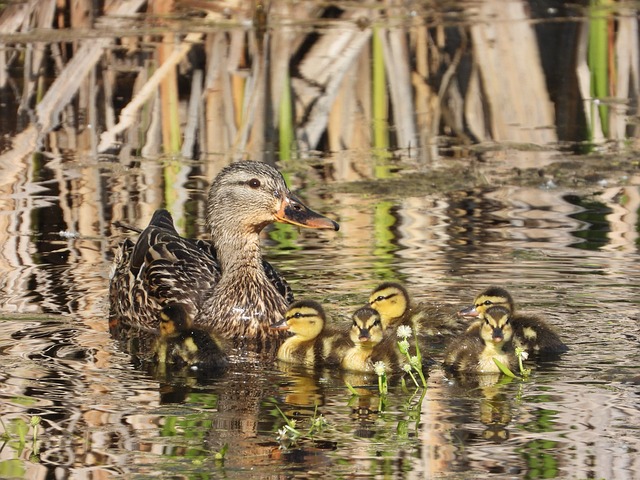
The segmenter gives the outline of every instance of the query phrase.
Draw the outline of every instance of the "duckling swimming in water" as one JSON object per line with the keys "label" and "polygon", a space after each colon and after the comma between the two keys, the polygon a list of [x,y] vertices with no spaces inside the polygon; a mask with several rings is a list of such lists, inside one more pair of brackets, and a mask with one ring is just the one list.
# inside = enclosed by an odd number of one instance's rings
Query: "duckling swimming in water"
{"label": "duckling swimming in water", "polygon": [[481,315],[488,309],[494,306],[500,306],[507,309],[511,312],[511,324],[513,331],[513,346],[522,348],[531,355],[545,356],[567,352],[568,348],[562,341],[556,332],[541,317],[516,312],[513,299],[507,290],[499,287],[490,287],[475,297],[473,305],[458,312],[461,317],[476,317]]}
{"label": "duckling swimming in water", "polygon": [[464,327],[458,319],[451,312],[447,312],[441,305],[412,304],[409,293],[401,284],[394,282],[384,282],[374,289],[370,296],[367,306],[376,310],[380,315],[383,329],[405,325],[411,326],[420,336],[427,336],[431,342],[437,342],[448,336],[454,335],[463,331]]}
{"label": "duckling swimming in water", "polygon": [[446,349],[444,361],[444,365],[458,372],[479,373],[500,373],[500,369],[493,360],[495,358],[510,369],[515,367],[517,361],[512,344],[513,330],[509,310],[502,306],[493,306],[486,309],[479,315],[479,319],[471,324],[465,333],[454,340]]}
{"label": "duckling swimming in water", "polygon": [[293,334],[278,349],[277,358],[282,361],[312,367],[319,364],[337,364],[341,356],[349,347],[348,341],[345,337],[346,333],[326,326],[326,315],[324,309],[318,302],[311,300],[302,300],[292,304],[281,321],[270,325],[273,329],[287,330]]}
{"label": "duckling swimming in water", "polygon": [[349,335],[353,345],[344,355],[341,362],[341,369],[358,372],[373,372],[373,364],[382,360],[388,368],[392,369],[398,365],[399,355],[395,342],[385,341],[385,337],[381,317],[377,311],[368,307],[360,307],[353,315],[353,323]]}
{"label": "duckling swimming in water", "polygon": [[207,373],[218,373],[226,370],[228,363],[228,357],[222,344],[212,333],[200,328],[194,328],[185,307],[180,304],[168,304],[160,312],[160,323],[159,327],[160,335],[156,345],[156,356],[158,363],[171,364],[181,367],[185,366],[194,367]]}

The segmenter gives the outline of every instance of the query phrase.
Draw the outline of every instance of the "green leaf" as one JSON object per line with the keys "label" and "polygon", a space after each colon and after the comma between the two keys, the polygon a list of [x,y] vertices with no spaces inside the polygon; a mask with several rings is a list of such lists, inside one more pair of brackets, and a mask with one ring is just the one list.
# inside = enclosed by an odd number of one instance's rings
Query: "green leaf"
{"label": "green leaf", "polygon": [[513,378],[517,377],[516,376],[509,368],[497,359],[493,357],[493,359],[495,363],[503,374]]}

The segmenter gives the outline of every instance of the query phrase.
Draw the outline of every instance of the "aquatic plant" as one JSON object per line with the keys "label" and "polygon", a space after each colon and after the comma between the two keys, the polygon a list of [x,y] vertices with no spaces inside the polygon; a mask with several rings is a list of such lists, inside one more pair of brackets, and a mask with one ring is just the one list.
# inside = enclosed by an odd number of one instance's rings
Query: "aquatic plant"
{"label": "aquatic plant", "polygon": [[397,342],[401,354],[405,356],[408,363],[403,365],[403,370],[410,375],[416,387],[420,386],[412,372],[413,371],[417,372],[420,378],[422,387],[426,389],[427,387],[427,382],[422,369],[422,358],[417,339],[417,336],[414,335],[414,339],[416,354],[411,356],[410,349],[410,345],[408,338],[414,333],[411,327],[407,325],[400,325],[397,330],[397,336],[402,339]]}
{"label": "aquatic plant", "polygon": [[312,438],[314,434],[322,431],[327,424],[325,417],[322,414],[318,415],[317,406],[316,404],[314,412],[309,428],[305,431],[303,431],[298,428],[296,420],[288,418],[284,412],[279,408],[277,404],[274,405],[276,409],[285,421],[285,425],[281,428],[277,430],[277,436],[276,436],[281,448],[285,449],[294,444],[302,438]]}
{"label": "aquatic plant", "polygon": [[380,394],[384,395],[388,393],[388,387],[386,373],[386,366],[383,361],[379,361],[373,364],[374,371],[378,377],[378,387]]}
{"label": "aquatic plant", "polygon": [[[527,378],[531,372],[531,368],[524,368],[523,361],[528,358],[528,352],[520,347],[516,347],[515,352],[519,365],[519,372],[523,379]],[[494,362],[498,367],[502,373],[512,378],[516,378],[516,375],[504,364],[497,359],[493,358]]]}

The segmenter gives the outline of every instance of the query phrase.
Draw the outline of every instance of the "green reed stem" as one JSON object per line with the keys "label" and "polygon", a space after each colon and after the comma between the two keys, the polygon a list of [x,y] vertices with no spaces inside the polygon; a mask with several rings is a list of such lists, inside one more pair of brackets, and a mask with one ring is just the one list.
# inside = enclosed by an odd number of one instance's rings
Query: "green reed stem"
{"label": "green reed stem", "polygon": [[[591,74],[591,97],[598,102],[592,104],[592,119],[595,119],[596,109],[599,116],[602,130],[605,136],[609,135],[608,106],[602,102],[610,96],[609,87],[609,38],[608,31],[612,0],[591,0],[589,19],[588,62]],[[592,136],[595,125],[591,124]]]}
{"label": "green reed stem", "polygon": [[295,145],[294,140],[293,109],[291,92],[290,77],[286,71],[279,109],[279,155],[281,160],[289,160],[292,158]]}

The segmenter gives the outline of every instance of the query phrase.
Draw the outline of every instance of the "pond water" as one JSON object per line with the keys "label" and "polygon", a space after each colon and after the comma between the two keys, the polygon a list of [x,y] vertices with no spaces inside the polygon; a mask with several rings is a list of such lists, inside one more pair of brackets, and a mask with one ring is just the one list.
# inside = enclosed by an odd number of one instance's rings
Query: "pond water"
{"label": "pond water", "polygon": [[[524,107],[529,123],[498,117],[499,87],[484,79],[484,90],[475,100],[467,95],[479,74],[462,74],[468,83],[463,104],[456,106],[454,92],[440,88],[438,108],[428,102],[428,117],[442,115],[436,124],[388,122],[379,135],[361,140],[356,127],[371,131],[377,113],[342,123],[337,118],[355,110],[336,109],[313,145],[308,142],[314,127],[294,120],[298,151],[277,163],[292,187],[310,206],[341,223],[340,232],[298,230],[285,224],[271,227],[264,232],[264,254],[288,280],[297,298],[318,299],[337,323],[364,303],[373,287],[384,280],[402,281],[417,302],[439,304],[455,313],[489,284],[508,287],[520,310],[541,314],[556,328],[571,350],[559,358],[535,365],[529,378],[478,379],[450,377],[437,362],[429,369],[427,390],[404,389],[396,375],[390,379],[389,394],[379,395],[376,378],[322,369],[310,371],[272,362],[237,362],[222,376],[141,363],[108,333],[108,284],[114,250],[130,233],[113,225],[116,220],[144,228],[155,208],[170,208],[181,233],[203,237],[206,188],[221,165],[231,160],[226,148],[273,161],[273,139],[264,125],[263,137],[239,129],[218,142],[209,130],[188,153],[164,156],[149,150],[159,140],[135,122],[119,149],[101,151],[99,133],[114,125],[101,104],[109,94],[116,113],[130,100],[134,71],[143,71],[160,36],[206,30],[197,19],[150,17],[129,19],[118,47],[100,46],[108,52],[70,105],[54,109],[63,123],[49,126],[19,93],[29,89],[26,64],[8,66],[9,88],[3,91],[7,116],[2,124],[0,266],[0,478],[299,478],[637,478],[640,474],[640,258],[640,181],[633,97],[603,99],[618,115],[587,118],[590,108],[570,110],[561,82],[550,82],[549,65],[555,46],[539,42],[549,84],[547,98],[563,114],[535,116]],[[399,7],[387,24],[419,37],[424,26],[434,51],[455,66],[468,59],[469,72],[481,67],[470,48],[458,59],[454,47],[468,41],[480,49],[483,36],[472,31],[476,24],[504,25],[477,6],[496,2],[461,2],[432,11],[420,2],[411,12]],[[546,29],[576,40],[569,48],[579,53],[584,39],[577,26],[591,20],[588,10],[565,11],[553,2],[537,2],[508,24]],[[363,33],[374,28],[349,8],[326,10],[321,23],[293,23],[293,32],[327,39],[355,22]],[[2,37],[10,49],[36,55],[39,47],[57,42],[67,46],[113,35],[98,21],[96,36],[73,30],[59,35]],[[278,440],[286,419],[295,420],[301,436],[294,441]],[[531,107],[541,97],[515,92],[513,104]],[[638,16],[625,10],[612,13],[621,36],[625,22]],[[241,22],[221,32],[229,37],[254,31]],[[391,117],[400,117],[402,102],[390,92]],[[290,24],[276,16],[275,39]],[[416,100],[408,105],[418,119],[425,106]],[[311,39],[296,58],[314,53]],[[192,39],[216,51],[209,37]],[[450,72],[431,65],[440,77],[450,78]],[[524,84],[537,91],[533,73]],[[252,56],[255,45],[247,41],[245,55]],[[632,56],[637,52],[637,38],[628,46]],[[224,63],[243,56],[227,52]],[[320,415],[325,425],[311,432]],[[416,92],[433,82],[413,84]],[[344,382],[358,387],[354,396]],[[522,9],[527,3],[504,2]],[[14,112],[32,113],[24,120]]]}

